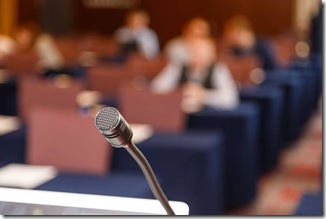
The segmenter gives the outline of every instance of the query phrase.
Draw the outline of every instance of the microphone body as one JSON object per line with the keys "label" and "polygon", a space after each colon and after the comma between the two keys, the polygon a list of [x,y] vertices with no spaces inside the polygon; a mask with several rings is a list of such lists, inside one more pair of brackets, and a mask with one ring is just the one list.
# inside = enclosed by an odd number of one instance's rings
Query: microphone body
{"label": "microphone body", "polygon": [[97,113],[95,120],[95,126],[103,135],[112,146],[120,148],[122,147],[125,148],[136,161],[140,167],[145,176],[148,183],[155,197],[159,200],[166,211],[168,215],[175,215],[174,211],[169,204],[167,199],[159,184],[151,167],[147,160],[138,148],[132,143],[132,139],[133,133],[129,125],[121,115],[115,108],[111,107],[106,107]]}
{"label": "microphone body", "polygon": [[95,118],[95,125],[97,128],[109,142],[112,146],[117,147],[127,147],[131,144],[131,140],[133,135],[133,133],[129,125],[121,115],[115,108],[109,107],[107,107],[98,112]]}

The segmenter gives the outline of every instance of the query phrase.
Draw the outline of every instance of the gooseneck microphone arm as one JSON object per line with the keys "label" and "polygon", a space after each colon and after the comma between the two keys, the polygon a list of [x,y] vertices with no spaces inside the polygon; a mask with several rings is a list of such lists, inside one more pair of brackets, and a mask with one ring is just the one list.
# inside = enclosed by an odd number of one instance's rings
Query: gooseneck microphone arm
{"label": "gooseneck microphone arm", "polygon": [[125,148],[136,161],[142,170],[151,189],[154,195],[161,203],[165,209],[169,216],[170,215],[175,215],[175,214],[168,202],[168,200],[165,195],[160,186],[150,165],[147,160],[138,148],[132,143]]}
{"label": "gooseneck microphone arm", "polygon": [[142,170],[151,189],[154,195],[161,203],[169,215],[175,215],[169,203],[158,182],[152,169],[147,160],[137,147],[131,141],[133,133],[129,125],[115,108],[111,107],[106,107],[97,113],[95,120],[95,125],[96,127],[112,146],[119,148],[123,147],[127,150],[136,161]]}

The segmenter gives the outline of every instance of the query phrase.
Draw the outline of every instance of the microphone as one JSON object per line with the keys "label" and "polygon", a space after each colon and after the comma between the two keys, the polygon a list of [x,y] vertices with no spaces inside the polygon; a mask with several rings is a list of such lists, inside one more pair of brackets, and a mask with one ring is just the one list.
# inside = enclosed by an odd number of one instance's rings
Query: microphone
{"label": "microphone", "polygon": [[159,184],[153,171],[150,165],[147,160],[138,148],[132,143],[132,139],[133,133],[129,125],[118,111],[118,110],[112,107],[106,107],[98,112],[95,118],[95,126],[111,145],[118,148],[122,147],[126,149],[136,161],[142,170],[151,189],[155,197],[159,200],[166,211],[168,215],[175,215],[174,211],[169,204],[167,199]]}
{"label": "microphone", "polygon": [[132,143],[131,139],[133,134],[133,133],[129,125],[121,115],[115,108],[111,107],[106,107],[98,112],[95,118],[95,125],[97,128],[112,145],[112,146],[117,147],[129,147]]}

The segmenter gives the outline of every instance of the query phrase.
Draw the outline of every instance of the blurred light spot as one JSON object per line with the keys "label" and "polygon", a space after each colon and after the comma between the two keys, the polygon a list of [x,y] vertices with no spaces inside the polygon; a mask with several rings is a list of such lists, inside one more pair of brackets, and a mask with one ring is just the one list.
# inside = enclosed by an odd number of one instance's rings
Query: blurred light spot
{"label": "blurred light spot", "polygon": [[252,70],[250,74],[250,78],[253,83],[258,84],[262,83],[265,79],[265,74],[263,70],[264,69],[258,68],[256,68]]}
{"label": "blurred light spot", "polygon": [[308,57],[310,51],[310,47],[309,46],[306,42],[302,41],[298,41],[300,42],[296,43],[295,48],[296,55],[301,58],[305,58]]}

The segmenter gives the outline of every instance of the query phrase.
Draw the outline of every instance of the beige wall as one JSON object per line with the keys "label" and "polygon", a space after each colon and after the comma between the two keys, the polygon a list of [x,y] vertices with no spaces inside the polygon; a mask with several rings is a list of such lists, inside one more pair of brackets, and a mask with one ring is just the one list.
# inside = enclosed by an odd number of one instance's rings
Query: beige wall
{"label": "beige wall", "polygon": [[11,33],[13,29],[16,24],[17,20],[17,0],[0,0],[0,32],[1,34],[5,34],[7,35]]}

